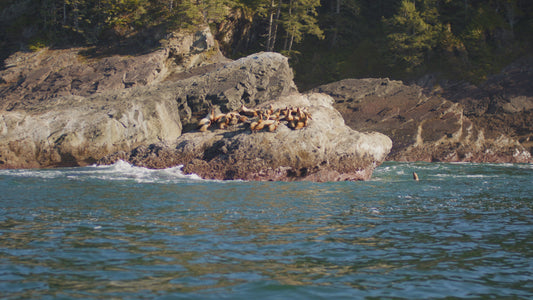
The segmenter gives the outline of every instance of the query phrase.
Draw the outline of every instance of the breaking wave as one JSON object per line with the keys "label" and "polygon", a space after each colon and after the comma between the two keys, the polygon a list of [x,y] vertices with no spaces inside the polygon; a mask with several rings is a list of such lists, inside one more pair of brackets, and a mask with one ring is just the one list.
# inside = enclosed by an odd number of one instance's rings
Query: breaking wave
{"label": "breaking wave", "polygon": [[111,165],[96,165],[84,167],[53,169],[28,169],[6,170],[0,170],[0,175],[6,175],[22,177],[48,179],[65,178],[71,180],[85,180],[90,179],[95,180],[129,181],[133,181],[141,183],[167,183],[204,180],[195,174],[184,174],[182,170],[182,165],[164,169],[151,169],[143,167],[134,166],[121,160]]}

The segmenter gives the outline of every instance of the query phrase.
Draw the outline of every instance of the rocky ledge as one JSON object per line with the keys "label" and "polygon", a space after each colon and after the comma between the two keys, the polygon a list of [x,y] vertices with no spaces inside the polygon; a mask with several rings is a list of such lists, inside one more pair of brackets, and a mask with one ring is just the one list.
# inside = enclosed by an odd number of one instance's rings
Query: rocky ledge
{"label": "rocky ledge", "polygon": [[312,116],[308,126],[298,130],[292,129],[283,122],[272,132],[266,131],[252,131],[248,122],[221,129],[214,128],[204,132],[194,132],[186,133],[179,137],[175,144],[168,145],[163,143],[146,147],[140,147],[129,153],[121,152],[104,158],[100,163],[112,163],[120,159],[134,164],[151,168],[161,168],[179,164],[184,166],[183,170],[187,173],[194,173],[208,179],[231,179],[288,181],[299,180],[322,181],[368,180],[374,168],[384,160],[393,144],[387,136],[377,133],[361,133],[353,130],[346,126],[342,117],[333,107],[333,98],[323,94],[293,94],[281,97],[274,101],[263,103],[259,108],[268,106],[275,110],[287,107],[304,107]]}
{"label": "rocky ledge", "polygon": [[[111,163],[120,158],[142,167],[161,168],[182,165],[185,172],[198,174],[204,178],[221,179],[269,180],[307,180],[320,181],[369,179],[374,168],[384,160],[392,146],[390,139],[380,133],[360,133],[346,126],[342,117],[332,106],[333,100],[330,96],[317,94],[302,95],[297,92],[287,58],[275,53],[259,53],[234,61],[223,59],[210,60],[218,51],[209,33],[202,29],[187,38],[180,35],[170,37],[177,41],[155,52],[126,58],[114,56],[84,60],[80,50],[44,50],[38,53],[16,54],[0,73],[0,168],[37,168]],[[197,131],[197,122],[210,111],[225,112],[236,110],[243,105],[254,108],[269,105],[279,108],[294,106],[305,107],[313,116],[308,126],[300,130],[294,130],[282,124],[273,132],[251,132],[249,122],[241,123],[222,130],[213,128],[203,132]],[[187,64],[178,66],[178,60]]]}

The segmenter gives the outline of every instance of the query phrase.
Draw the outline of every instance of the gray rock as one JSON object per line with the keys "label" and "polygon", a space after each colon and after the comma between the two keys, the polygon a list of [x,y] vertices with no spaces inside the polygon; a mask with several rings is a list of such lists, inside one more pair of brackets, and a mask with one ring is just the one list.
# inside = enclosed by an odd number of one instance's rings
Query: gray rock
{"label": "gray rock", "polygon": [[53,104],[36,107],[26,110],[0,112],[0,168],[23,168],[61,166],[75,166],[91,164],[102,157],[121,150],[128,151],[140,145],[154,143],[160,141],[173,141],[181,135],[181,126],[175,102],[168,98],[155,101],[140,96],[128,90],[120,94],[95,96],[87,98],[73,96],[58,98]]}
{"label": "gray rock", "polygon": [[[37,53],[16,55],[10,58],[9,68],[0,72],[0,96],[0,168],[21,168],[67,166],[81,166],[97,162],[104,164],[123,159],[136,165],[154,168],[162,168],[180,165],[187,172],[214,179],[335,181],[369,179],[374,168],[384,160],[392,145],[390,139],[380,133],[359,133],[346,126],[340,114],[331,106],[333,98],[320,94],[302,95],[298,93],[287,58],[277,53],[259,53],[234,61],[221,58],[209,32],[204,30],[192,35],[170,35],[164,48],[151,53],[134,57],[114,56],[85,61],[75,49],[54,51],[46,50]],[[308,126],[300,130],[293,130],[282,124],[275,132],[251,132],[247,125],[239,124],[227,130],[196,131],[197,121],[213,109],[222,112],[237,110],[243,104],[249,107],[273,105],[279,108],[289,106],[307,107],[314,117]]]}
{"label": "gray rock", "polygon": [[93,54],[87,48],[75,48],[59,50],[44,49],[34,53],[17,53],[6,59],[5,64],[9,67],[0,72],[0,109],[12,110],[17,107],[30,107],[34,105],[38,105],[44,101],[55,101],[58,97],[73,96],[89,96],[95,94],[160,83],[175,73],[217,62],[225,62],[208,27],[196,31],[170,34],[164,42],[165,46],[155,51],[136,56],[104,55]]}
{"label": "gray rock", "polygon": [[[168,81],[127,88],[106,90],[83,96],[71,95],[59,96],[53,91],[49,99],[12,106],[8,110],[0,111],[0,168],[15,168],[86,165],[94,162],[110,154],[121,151],[128,152],[137,147],[160,142],[174,142],[182,132],[182,118],[186,126],[195,127],[196,115],[205,115],[208,108],[215,106],[223,110],[234,109],[244,103],[253,105],[296,91],[295,85],[292,81],[292,72],[285,57],[272,53],[261,53],[223,65],[217,70],[177,81]],[[34,75],[34,83],[45,77],[47,72]],[[139,57],[141,67],[146,57]],[[88,82],[81,81],[80,87]],[[14,95],[3,91],[9,97]],[[3,104],[10,101],[4,98]]]}
{"label": "gray rock", "polygon": [[166,145],[154,145],[150,147],[141,147],[129,154],[119,153],[106,159],[106,164],[122,159],[138,165],[149,167],[170,167],[163,162],[172,162],[172,165],[181,164],[185,173],[194,173],[204,178],[215,179],[272,180],[292,181],[297,180],[325,181],[364,180],[370,179],[373,169],[384,160],[392,146],[391,140],[384,135],[377,133],[361,133],[353,130],[346,126],[342,117],[332,106],[333,98],[323,94],[292,94],[271,102],[264,103],[263,107],[272,104],[274,109],[289,107],[307,107],[312,116],[309,126],[299,130],[294,130],[282,124],[273,132],[263,131],[254,133],[244,124],[237,125],[229,129],[214,129],[210,131],[185,133],[176,142],[176,148]]}
{"label": "gray rock", "polygon": [[263,102],[269,101],[298,91],[294,83],[292,70],[289,66],[287,58],[278,53],[264,52],[242,58],[224,65],[213,71],[200,76],[191,77],[177,82],[165,85],[161,88],[167,88],[173,90],[179,106],[181,119],[186,132],[196,127],[197,121],[205,116],[209,109],[214,107],[223,112],[235,111],[243,104],[249,107],[254,107]]}

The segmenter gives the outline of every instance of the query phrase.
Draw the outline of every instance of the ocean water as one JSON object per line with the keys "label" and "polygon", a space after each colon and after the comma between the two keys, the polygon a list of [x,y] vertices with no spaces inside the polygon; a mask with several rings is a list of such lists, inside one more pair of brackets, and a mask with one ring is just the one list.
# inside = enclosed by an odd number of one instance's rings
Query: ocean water
{"label": "ocean water", "polygon": [[[179,168],[148,170],[120,162],[114,165],[45,170],[0,170],[0,299],[365,299],[388,298],[403,299],[454,298],[533,299],[533,164],[513,164],[386,163],[376,169],[372,181],[339,183],[212,181],[184,175]],[[412,180],[412,172],[418,172],[421,181]]]}

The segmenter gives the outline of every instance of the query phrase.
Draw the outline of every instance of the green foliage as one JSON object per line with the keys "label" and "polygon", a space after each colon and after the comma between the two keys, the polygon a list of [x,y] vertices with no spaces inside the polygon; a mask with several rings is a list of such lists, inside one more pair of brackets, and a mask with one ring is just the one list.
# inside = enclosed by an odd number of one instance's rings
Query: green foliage
{"label": "green foliage", "polygon": [[47,43],[44,39],[38,38],[31,40],[28,45],[28,49],[33,52],[36,52],[47,47]]}
{"label": "green foliage", "polygon": [[0,59],[9,49],[19,50],[22,43],[33,52],[47,46],[113,44],[132,37],[151,28],[168,31],[183,28],[192,28],[200,24],[208,24],[215,30],[221,22],[233,23],[231,11],[236,8],[245,13],[247,22],[253,20],[252,31],[243,30],[249,37],[236,37],[247,40],[248,49],[238,49],[243,55],[261,48],[271,51],[279,51],[290,57],[298,80],[312,84],[350,77],[392,76],[400,79],[413,78],[425,72],[437,72],[456,79],[460,78],[476,82],[484,79],[487,74],[497,72],[500,67],[518,56],[533,53],[533,1],[529,0],[20,0],[0,0]]}
{"label": "green foliage", "polygon": [[291,0],[286,6],[286,13],[284,13],[281,19],[281,23],[286,33],[285,42],[283,49],[289,56],[292,50],[292,46],[293,42],[300,43],[306,34],[313,35],[321,39],[324,37],[323,32],[318,25],[316,17],[317,13],[316,9],[320,4],[319,0]]}
{"label": "green foliage", "polygon": [[421,12],[416,8],[415,3],[408,0],[403,0],[397,13],[392,18],[384,20],[387,26],[387,38],[389,46],[388,48],[391,55],[393,64],[398,64],[407,72],[411,72],[419,68],[423,65],[428,54],[437,44],[437,39],[442,27],[435,23],[437,16],[435,8],[430,6]]}

